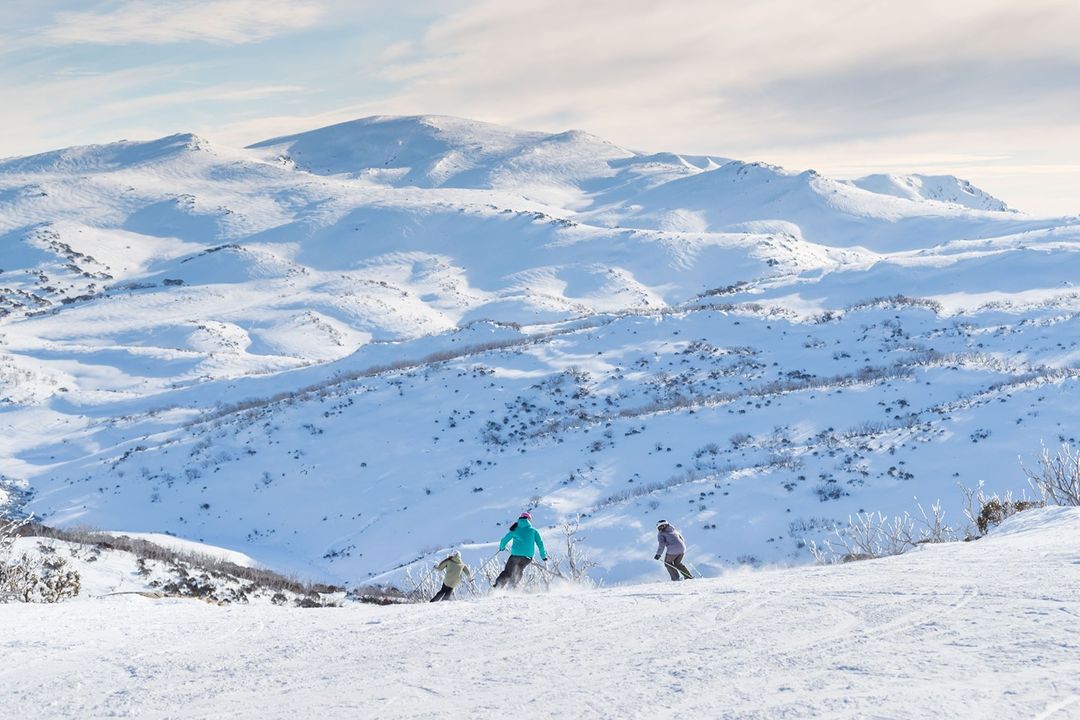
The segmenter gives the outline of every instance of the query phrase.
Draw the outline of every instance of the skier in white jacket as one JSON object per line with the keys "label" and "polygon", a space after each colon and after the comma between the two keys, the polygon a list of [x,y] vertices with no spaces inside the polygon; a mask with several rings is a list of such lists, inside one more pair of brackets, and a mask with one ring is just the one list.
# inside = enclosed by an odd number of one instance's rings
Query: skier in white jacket
{"label": "skier in white jacket", "polygon": [[661,553],[666,552],[664,562],[672,581],[678,581],[682,579],[692,579],[693,575],[685,566],[682,561],[686,550],[686,543],[680,532],[664,519],[657,522],[658,538],[658,546],[655,559],[661,559]]}

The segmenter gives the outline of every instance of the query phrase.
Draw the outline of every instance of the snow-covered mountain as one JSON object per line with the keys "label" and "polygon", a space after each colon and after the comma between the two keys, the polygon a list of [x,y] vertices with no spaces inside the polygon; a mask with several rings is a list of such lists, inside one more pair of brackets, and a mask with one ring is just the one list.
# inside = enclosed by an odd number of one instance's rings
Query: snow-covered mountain
{"label": "snow-covered mountain", "polygon": [[816,174],[718,158],[624,150],[586,133],[534,134],[451,117],[370,118],[232,149],[190,135],[72,149],[0,161],[0,467],[6,497],[54,523],[172,534],[242,551],[257,560],[320,578],[349,581],[382,577],[454,544],[479,559],[522,507],[531,507],[542,528],[583,514],[583,533],[611,583],[650,575],[654,521],[663,516],[684,528],[699,568],[807,559],[802,543],[858,509],[896,511],[939,497],[957,514],[957,482],[1020,488],[1016,456],[1074,436],[1080,331],[1080,220],[1013,213],[958,179],[922,178],[910,193],[897,190],[905,182],[835,181]]}

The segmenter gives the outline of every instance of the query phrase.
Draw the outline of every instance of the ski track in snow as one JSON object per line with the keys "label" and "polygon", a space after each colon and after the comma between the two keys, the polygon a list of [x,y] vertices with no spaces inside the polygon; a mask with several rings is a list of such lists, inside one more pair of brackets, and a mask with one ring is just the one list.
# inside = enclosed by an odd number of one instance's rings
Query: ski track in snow
{"label": "ski track in snow", "polygon": [[647,718],[652,716],[727,718],[1080,718],[1080,644],[1075,631],[1080,605],[1080,510],[1051,509],[1030,513],[1019,532],[995,534],[981,541],[928,547],[900,557],[835,566],[737,572],[715,579],[534,595],[500,595],[469,602],[314,610],[206,605],[199,602],[128,597],[74,601],[58,606],[0,606],[5,716],[24,718],[91,717],[188,718],[487,718],[504,717]]}

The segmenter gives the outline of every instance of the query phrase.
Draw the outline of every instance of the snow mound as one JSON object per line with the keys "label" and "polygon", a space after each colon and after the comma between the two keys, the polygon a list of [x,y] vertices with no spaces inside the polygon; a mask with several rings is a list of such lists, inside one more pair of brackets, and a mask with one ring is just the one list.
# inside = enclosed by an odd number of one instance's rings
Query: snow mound
{"label": "snow mound", "polygon": [[1004,541],[1020,543],[1028,542],[1042,544],[1068,544],[1080,536],[1080,507],[1049,506],[1024,511],[1011,516],[990,532],[989,537],[994,541]]}

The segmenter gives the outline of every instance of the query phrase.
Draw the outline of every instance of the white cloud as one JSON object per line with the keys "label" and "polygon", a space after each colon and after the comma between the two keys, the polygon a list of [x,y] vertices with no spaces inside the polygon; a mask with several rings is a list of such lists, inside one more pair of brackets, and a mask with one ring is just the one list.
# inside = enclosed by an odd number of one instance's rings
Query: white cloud
{"label": "white cloud", "polygon": [[83,44],[161,44],[196,41],[224,44],[240,44],[260,41],[277,35],[312,26],[324,16],[324,6],[319,2],[296,0],[144,0],[126,2],[113,9],[93,11],[72,11],[56,13],[51,24],[41,32],[43,42],[56,45]]}

